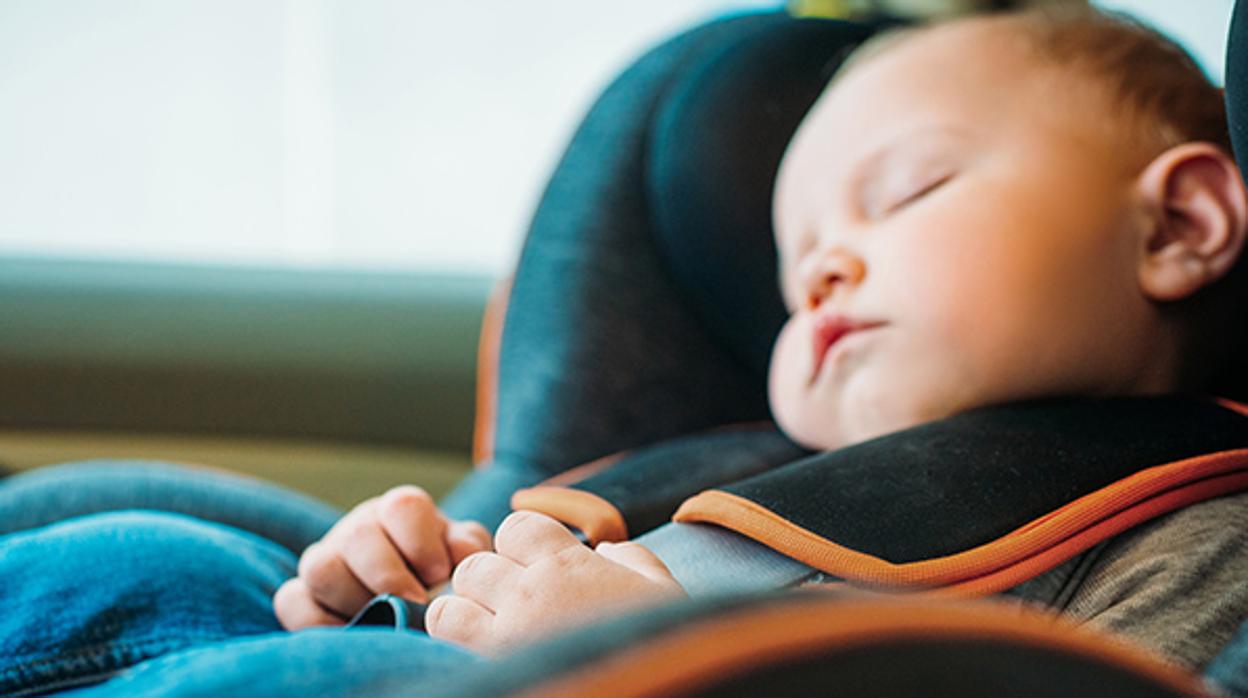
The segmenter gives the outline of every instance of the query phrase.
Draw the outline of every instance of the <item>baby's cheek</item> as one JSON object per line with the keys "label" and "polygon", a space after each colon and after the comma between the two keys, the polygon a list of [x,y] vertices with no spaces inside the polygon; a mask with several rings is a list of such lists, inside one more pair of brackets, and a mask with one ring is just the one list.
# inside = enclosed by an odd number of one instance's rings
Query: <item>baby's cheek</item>
{"label": "baby's cheek", "polygon": [[858,427],[856,431],[859,438],[869,438],[948,416],[977,401],[984,365],[982,316],[967,311],[952,299],[933,290],[922,303],[900,317],[893,326],[884,330],[870,349],[873,355],[863,363],[862,371],[847,384],[847,406],[852,404]]}
{"label": "baby's cheek", "polygon": [[800,354],[796,339],[799,333],[798,322],[791,318],[781,330],[776,342],[769,367],[768,384],[769,403],[774,417],[782,423],[791,420],[795,411],[799,408],[798,404],[800,397],[799,366],[804,364],[804,357]]}
{"label": "baby's cheek", "polygon": [[[1047,353],[1051,344],[1034,326],[1027,310],[1004,302],[982,302],[968,303],[965,314],[949,316],[935,331],[943,347],[943,359],[939,365],[940,375],[932,378],[941,388],[929,400],[928,411],[940,416],[1001,402],[1025,398],[1035,392],[1034,374],[1048,365]],[[1002,298],[1000,290],[991,297]]]}

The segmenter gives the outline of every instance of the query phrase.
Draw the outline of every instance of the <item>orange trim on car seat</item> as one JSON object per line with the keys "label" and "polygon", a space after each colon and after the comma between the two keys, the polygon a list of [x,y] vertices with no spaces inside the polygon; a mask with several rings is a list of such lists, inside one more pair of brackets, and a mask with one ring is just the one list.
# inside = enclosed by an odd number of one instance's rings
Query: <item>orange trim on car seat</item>
{"label": "orange trim on car seat", "polygon": [[496,419],[497,415],[498,365],[501,345],[502,329],[513,281],[511,276],[499,281],[493,288],[486,306],[478,345],[476,399],[472,454],[473,463],[479,468],[484,466],[493,458]]}
{"label": "orange trim on car seat", "polygon": [[685,501],[673,517],[673,521],[710,523],[731,529],[791,557],[834,576],[875,585],[939,587],[965,584],[961,592],[983,594],[999,591],[1042,572],[1092,545],[1139,523],[1178,508],[1221,495],[1248,489],[1248,449],[1233,449],[1145,469],[1080,498],[993,541],[959,553],[931,559],[898,564],[839,545],[789,521],[757,503],[723,491],[709,490]]}
{"label": "orange trim on car seat", "polygon": [[540,486],[518,490],[511,496],[512,510],[528,510],[545,514],[580,530],[593,545],[602,542],[620,542],[629,539],[627,525],[620,511],[610,502],[590,492],[563,487]]}
{"label": "orange trim on car seat", "polygon": [[1187,506],[1232,492],[1248,490],[1248,472],[1240,472],[1195,482],[1146,500],[1117,513],[1057,544],[1015,564],[975,579],[940,589],[938,593],[962,596],[977,596],[997,593],[1016,586],[1045,572],[1102,541],[1112,538],[1142,523]]}
{"label": "orange trim on car seat", "polygon": [[970,641],[1002,642],[1077,657],[1135,675],[1183,696],[1207,696],[1197,678],[1145,649],[1109,635],[1098,633],[1048,613],[996,602],[953,603],[914,599],[848,599],[832,597],[824,600],[749,608],[687,623],[657,637],[614,652],[605,658],[523,691],[525,697],[579,698],[586,695],[619,698],[677,695],[699,692],[770,665],[891,643]]}

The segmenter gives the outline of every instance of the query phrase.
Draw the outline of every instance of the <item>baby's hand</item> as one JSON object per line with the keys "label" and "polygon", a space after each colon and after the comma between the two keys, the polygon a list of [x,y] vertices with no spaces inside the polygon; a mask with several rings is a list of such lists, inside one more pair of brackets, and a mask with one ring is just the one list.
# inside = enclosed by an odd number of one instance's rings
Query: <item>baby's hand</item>
{"label": "baby's hand", "polygon": [[439,596],[429,607],[425,622],[429,634],[487,654],[555,630],[587,622],[608,614],[684,596],[684,591],[659,559],[636,543],[601,544],[593,551],[582,544],[565,527],[549,517],[531,512],[517,512],[509,516],[496,531],[496,553],[480,552],[467,557],[456,569],[452,581],[454,595]]}
{"label": "baby's hand", "polygon": [[273,602],[276,615],[283,626],[291,630],[320,625],[342,625],[377,594],[388,593],[421,603],[428,602],[428,587],[446,581],[453,567],[474,552],[490,550],[490,533],[477,522],[448,520],[437,508],[432,498],[421,488],[403,484],[358,505],[336,523],[324,537],[304,550],[298,565],[298,576],[287,581],[275,593]]}

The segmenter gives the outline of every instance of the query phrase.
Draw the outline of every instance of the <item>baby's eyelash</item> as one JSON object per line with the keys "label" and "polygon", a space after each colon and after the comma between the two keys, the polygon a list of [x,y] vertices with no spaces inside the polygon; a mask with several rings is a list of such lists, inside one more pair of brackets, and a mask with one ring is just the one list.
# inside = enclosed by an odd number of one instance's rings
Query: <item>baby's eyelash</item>
{"label": "baby's eyelash", "polygon": [[934,178],[928,182],[915,188],[899,198],[885,209],[885,213],[891,213],[899,210],[911,204],[944,185],[954,177],[953,173],[949,173],[944,175]]}

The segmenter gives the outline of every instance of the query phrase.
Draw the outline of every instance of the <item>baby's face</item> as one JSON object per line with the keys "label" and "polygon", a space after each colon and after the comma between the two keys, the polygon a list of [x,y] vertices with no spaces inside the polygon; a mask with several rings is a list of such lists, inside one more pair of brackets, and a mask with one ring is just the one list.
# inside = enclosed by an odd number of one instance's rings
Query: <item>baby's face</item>
{"label": "baby's face", "polygon": [[773,414],[791,437],[811,447],[830,449],[979,406],[1040,396],[1146,393],[1168,389],[1154,346],[1156,312],[1137,285],[1141,217],[1132,193],[1139,166],[1101,136],[1111,111],[1041,68],[991,27],[971,22],[926,31],[862,63],[834,84],[803,123],[782,162],[774,200],[783,292],[792,312],[773,353],[770,386]]}

